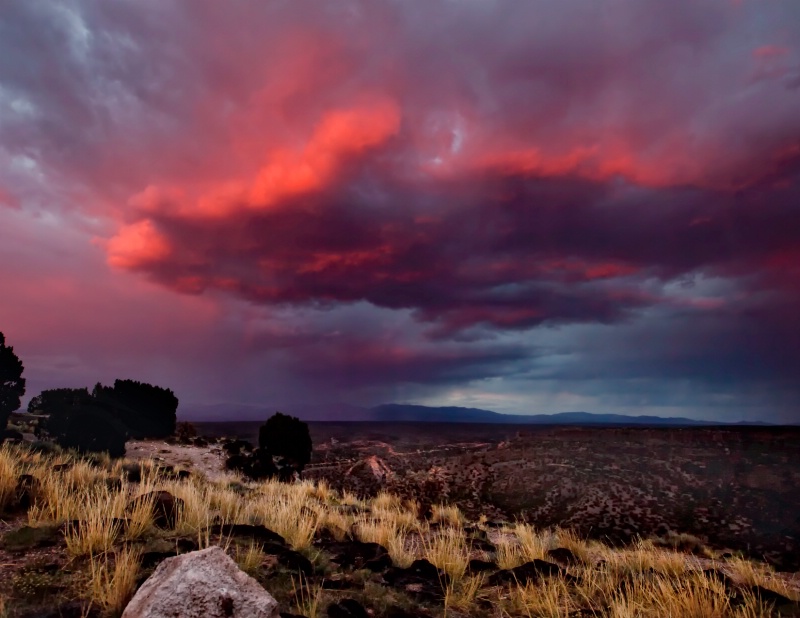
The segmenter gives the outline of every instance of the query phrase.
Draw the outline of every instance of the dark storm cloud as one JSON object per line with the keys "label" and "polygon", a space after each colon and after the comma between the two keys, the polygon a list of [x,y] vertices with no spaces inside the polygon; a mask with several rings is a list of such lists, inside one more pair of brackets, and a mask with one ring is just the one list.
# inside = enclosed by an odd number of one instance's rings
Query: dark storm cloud
{"label": "dark storm cloud", "polygon": [[[231,4],[152,2],[18,3],[5,8],[0,23],[0,202],[41,218],[43,212],[93,233],[115,271],[128,271],[179,293],[242,301],[280,315],[281,325],[253,335],[252,355],[272,345],[282,366],[319,383],[356,388],[402,382],[434,386],[521,374],[548,361],[538,341],[546,329],[563,329],[553,354],[572,349],[573,361],[550,376],[565,382],[602,376],[666,381],[691,378],[701,390],[743,380],[798,392],[791,378],[799,359],[794,315],[800,304],[800,103],[795,83],[800,75],[800,9],[796,3],[645,1],[526,3],[468,1],[427,3],[424,10],[401,2]],[[584,324],[617,328],[596,342],[569,338]],[[320,323],[334,312],[349,312],[333,338]],[[319,323],[299,329],[302,312],[311,312]],[[394,336],[382,339],[381,327],[391,322]]]}

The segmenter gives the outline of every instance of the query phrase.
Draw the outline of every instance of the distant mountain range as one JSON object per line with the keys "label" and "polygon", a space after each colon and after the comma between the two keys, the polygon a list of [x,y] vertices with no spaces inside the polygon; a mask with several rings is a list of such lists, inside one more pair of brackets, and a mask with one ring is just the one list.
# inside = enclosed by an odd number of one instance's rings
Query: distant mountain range
{"label": "distant mountain range", "polygon": [[636,416],[613,414],[596,414],[585,412],[569,412],[529,415],[503,414],[483,409],[459,407],[434,407],[404,404],[385,404],[372,407],[362,407],[339,403],[327,405],[289,405],[266,407],[241,404],[214,404],[179,407],[180,420],[207,421],[264,421],[277,410],[296,416],[305,421],[363,422],[460,423],[563,425],[689,426],[716,425],[770,425],[763,422],[744,422],[730,423],[698,420],[680,417]]}

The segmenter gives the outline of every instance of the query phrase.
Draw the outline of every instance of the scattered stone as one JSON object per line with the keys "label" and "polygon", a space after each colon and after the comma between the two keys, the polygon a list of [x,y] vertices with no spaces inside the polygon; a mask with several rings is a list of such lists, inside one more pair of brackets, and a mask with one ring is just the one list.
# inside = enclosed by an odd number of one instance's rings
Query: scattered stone
{"label": "scattered stone", "polygon": [[470,546],[473,551],[480,551],[493,553],[496,552],[496,548],[494,544],[493,544],[487,540],[476,538],[468,539]]}
{"label": "scattered stone", "polygon": [[330,604],[327,609],[327,616],[330,618],[369,618],[369,615],[365,608],[357,600],[350,598],[346,598],[337,603]]}
{"label": "scattered stone", "polygon": [[468,564],[467,571],[470,573],[478,573],[498,570],[498,567],[496,563],[490,561],[486,561],[478,559],[471,559]]}
{"label": "scattered stone", "polygon": [[529,582],[535,582],[544,576],[562,576],[567,577],[566,571],[559,565],[538,559],[536,559],[522,565],[509,569],[502,570],[495,573],[490,577],[487,583],[492,586],[507,584],[516,582],[520,584],[525,584]]}
{"label": "scattered stone", "polygon": [[314,570],[313,565],[310,560],[301,554],[295,551],[287,549],[284,549],[277,557],[280,564],[286,568],[293,571],[298,571],[302,573],[306,576],[311,576]]}
{"label": "scattered stone", "polygon": [[137,592],[124,611],[122,618],[168,618],[178,616],[182,618],[279,618],[278,602],[260,586],[257,581],[241,571],[219,546],[170,558],[163,561]]}
{"label": "scattered stone", "polygon": [[361,584],[346,576],[347,575],[335,574],[322,581],[321,586],[323,589],[332,590],[347,590],[364,587]]}
{"label": "scattered stone", "polygon": [[212,534],[223,536],[242,538],[240,537],[251,538],[259,542],[270,543],[274,543],[280,545],[287,545],[284,537],[262,525],[238,524],[218,524],[210,527],[208,531]]}
{"label": "scattered stone", "polygon": [[381,555],[378,557],[368,560],[363,564],[363,568],[367,569],[373,572],[382,572],[393,566],[393,561],[389,554],[387,553]]}
{"label": "scattered stone", "polygon": [[52,526],[44,526],[38,527],[24,526],[18,529],[10,531],[3,536],[1,546],[8,551],[20,551],[35,548],[55,546],[62,537],[58,527]]}
{"label": "scattered stone", "polygon": [[570,565],[574,565],[580,562],[578,558],[570,549],[562,547],[547,550],[547,553],[551,558],[560,563]]}
{"label": "scattered stone", "polygon": [[498,520],[492,520],[484,522],[484,526],[488,528],[497,529],[501,528],[507,525],[507,522]]}
{"label": "scattered stone", "polygon": [[[388,566],[391,566],[391,559],[387,550],[379,544],[375,543],[368,543],[357,541],[350,541],[348,542],[337,542],[328,544],[324,547],[333,555],[333,561],[344,567],[352,567],[356,569],[367,568],[376,571],[385,570],[388,558]],[[367,567],[367,563],[370,563],[371,567]]]}
{"label": "scattered stone", "polygon": [[265,554],[275,556],[281,566],[293,571],[299,571],[306,576],[311,576],[314,571],[313,565],[310,560],[298,552],[281,545],[272,543],[268,543],[263,546],[262,550]]}
{"label": "scattered stone", "polygon": [[147,569],[155,566],[167,559],[178,555],[176,551],[171,551],[148,551],[143,553],[141,557],[141,564],[142,568]]}
{"label": "scattered stone", "polygon": [[449,585],[449,576],[444,572],[438,569],[426,559],[414,560],[411,566],[406,569],[392,567],[383,574],[383,578],[386,583],[395,587],[400,588],[420,598],[438,601],[443,599],[443,589]]}
{"label": "scattered stone", "polygon": [[199,549],[197,542],[191,539],[187,538],[180,538],[176,540],[176,546],[179,553],[185,553],[195,551]]}
{"label": "scattered stone", "polygon": [[726,589],[731,590],[736,588],[736,584],[727,574],[720,570],[711,568],[712,569],[704,569],[702,572],[707,579],[715,579],[722,583]]}
{"label": "scattered stone", "polygon": [[122,466],[122,471],[127,481],[131,483],[140,483],[142,478],[142,470],[140,465],[136,463],[127,463]]}
{"label": "scattered stone", "polygon": [[751,594],[765,603],[774,604],[776,610],[779,610],[782,615],[790,615],[786,612],[793,609],[800,610],[800,605],[791,599],[779,593],[761,586],[756,585],[748,588]]}

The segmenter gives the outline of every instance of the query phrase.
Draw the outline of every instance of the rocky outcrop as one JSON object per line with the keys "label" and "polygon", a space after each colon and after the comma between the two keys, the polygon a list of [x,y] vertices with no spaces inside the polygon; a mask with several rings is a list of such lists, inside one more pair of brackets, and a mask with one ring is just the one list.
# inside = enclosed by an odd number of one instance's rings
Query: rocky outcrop
{"label": "rocky outcrop", "polygon": [[164,560],[137,592],[123,613],[122,618],[279,618],[278,602],[260,586],[258,582],[240,570],[230,557],[218,546],[199,551],[188,553]]}

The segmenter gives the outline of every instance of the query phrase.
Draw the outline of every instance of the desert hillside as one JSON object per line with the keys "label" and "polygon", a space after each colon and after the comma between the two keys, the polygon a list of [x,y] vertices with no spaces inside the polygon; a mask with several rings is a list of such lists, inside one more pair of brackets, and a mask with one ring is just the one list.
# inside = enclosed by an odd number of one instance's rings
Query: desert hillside
{"label": "desert hillside", "polygon": [[58,616],[120,616],[132,596],[164,559],[218,545],[278,601],[282,616],[438,617],[443,616],[653,616],[742,617],[800,615],[800,585],[795,576],[775,572],[766,564],[714,551],[677,537],[674,545],[693,550],[682,552],[642,539],[615,549],[562,528],[537,529],[527,524],[468,518],[456,506],[434,503],[429,510],[419,503],[383,491],[368,500],[348,491],[336,491],[324,480],[291,483],[249,482],[231,473],[181,469],[165,459],[113,460],[100,456],[85,458],[56,450],[40,452],[22,445],[0,448],[0,615],[8,618]]}

